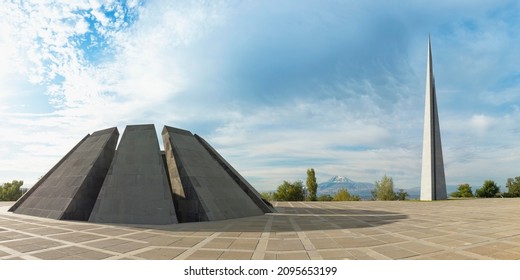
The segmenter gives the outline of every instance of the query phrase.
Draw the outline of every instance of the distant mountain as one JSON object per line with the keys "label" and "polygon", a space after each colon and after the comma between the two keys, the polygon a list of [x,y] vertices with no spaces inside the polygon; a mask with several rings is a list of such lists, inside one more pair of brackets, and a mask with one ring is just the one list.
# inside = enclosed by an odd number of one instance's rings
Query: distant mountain
{"label": "distant mountain", "polygon": [[[350,194],[360,196],[362,199],[367,200],[372,198],[371,192],[375,186],[373,183],[361,182],[357,182],[350,179],[344,176],[335,176],[325,182],[319,183],[317,192],[318,196],[320,195],[327,194],[332,195],[339,190],[343,188],[346,188]],[[409,194],[408,199],[419,199],[420,195],[420,187],[414,187],[412,188],[402,188]],[[451,192],[456,191],[457,187],[456,185],[447,185],[447,189],[448,197]],[[395,186],[394,191],[398,192],[400,188]]]}
{"label": "distant mountain", "polygon": [[343,188],[346,188],[350,194],[354,195],[358,195],[364,199],[369,199],[372,197],[371,192],[374,188],[374,183],[358,182],[354,181],[346,177],[342,176],[335,176],[325,182],[318,184],[318,188],[317,193],[319,195],[327,194],[331,195]]}

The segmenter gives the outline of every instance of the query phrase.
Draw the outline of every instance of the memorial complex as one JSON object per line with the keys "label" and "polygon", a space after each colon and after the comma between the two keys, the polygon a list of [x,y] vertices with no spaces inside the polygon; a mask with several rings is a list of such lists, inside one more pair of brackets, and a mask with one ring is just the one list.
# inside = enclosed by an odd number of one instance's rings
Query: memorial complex
{"label": "memorial complex", "polygon": [[86,136],[23,196],[8,210],[15,213],[64,220],[75,220],[102,223],[131,224],[174,224],[186,222],[213,221],[261,215],[275,211],[239,173],[201,137],[186,130],[165,126],[162,133],[165,149],[161,152],[154,125],[128,125],[116,150],[119,133],[116,127],[98,131]]}

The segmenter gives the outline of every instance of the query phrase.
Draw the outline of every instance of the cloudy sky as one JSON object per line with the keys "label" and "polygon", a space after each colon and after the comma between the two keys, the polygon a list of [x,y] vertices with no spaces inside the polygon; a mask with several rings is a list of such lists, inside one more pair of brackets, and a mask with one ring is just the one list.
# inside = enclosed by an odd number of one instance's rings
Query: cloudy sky
{"label": "cloudy sky", "polygon": [[508,177],[520,176],[520,5],[518,1],[323,1],[203,1],[140,0],[117,1],[0,1],[0,183],[20,178],[30,187],[86,134],[104,128],[117,126],[121,134],[127,124],[154,123],[159,132],[164,124],[187,129],[204,137],[245,177],[260,191],[275,189],[283,180],[305,179],[307,168],[314,167],[320,183],[337,174],[358,181],[373,182],[388,174],[399,188],[419,187],[420,183],[427,44],[428,33],[431,34],[434,72],[436,80],[447,184],[469,183],[478,187],[488,178],[503,186]]}

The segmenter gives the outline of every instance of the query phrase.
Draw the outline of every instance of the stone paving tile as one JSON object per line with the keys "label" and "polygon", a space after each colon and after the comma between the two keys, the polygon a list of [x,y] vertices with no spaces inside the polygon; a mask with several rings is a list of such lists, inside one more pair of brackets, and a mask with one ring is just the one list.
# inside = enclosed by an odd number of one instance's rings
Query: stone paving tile
{"label": "stone paving tile", "polygon": [[47,260],[54,260],[63,258],[63,257],[71,255],[66,252],[56,249],[55,250],[51,250],[43,252],[30,254],[31,255],[40,259]]}
{"label": "stone paving tile", "polygon": [[146,232],[136,232],[124,236],[124,238],[129,239],[137,240],[140,241],[144,241],[144,239],[160,236],[162,235]]}
{"label": "stone paving tile", "polygon": [[170,246],[177,247],[192,247],[201,242],[204,240],[205,240],[205,238],[199,237],[184,237],[170,244]]}
{"label": "stone paving tile", "polygon": [[321,238],[330,237],[324,231],[320,230],[318,231],[313,231],[305,232],[306,236],[309,238]]}
{"label": "stone paving tile", "polygon": [[179,255],[186,251],[186,250],[182,249],[172,248],[151,248],[153,249],[135,255],[135,256],[151,260],[169,260],[173,259]]}
{"label": "stone paving tile", "polygon": [[139,249],[143,248],[148,247],[148,244],[139,243],[135,242],[128,242],[127,240],[127,242],[107,247],[104,247],[105,250],[114,252],[119,253],[125,253]]}
{"label": "stone paving tile", "polygon": [[28,239],[16,240],[0,243],[0,245],[4,246],[17,251],[23,253],[45,249],[62,245],[64,244],[55,241],[39,238],[30,238]]}
{"label": "stone paving tile", "polygon": [[118,239],[110,238],[112,239],[105,239],[96,241],[88,242],[87,242],[83,244],[90,247],[99,248],[106,248],[114,246],[119,245],[126,243],[129,243],[129,241]]}
{"label": "stone paving tile", "polygon": [[66,233],[70,233],[71,231],[69,230],[57,228],[49,227],[42,227],[38,228],[26,230],[24,231],[26,232],[39,235],[45,236],[57,234]]}
{"label": "stone paving tile", "polygon": [[255,250],[256,246],[257,248],[258,240],[248,239],[237,239],[231,244],[229,248],[231,249],[238,250]]}
{"label": "stone paving tile", "polygon": [[498,260],[516,260],[520,259],[520,253],[516,252],[512,252],[507,250],[505,251],[499,251],[495,252],[489,256],[491,257]]}
{"label": "stone paving tile", "polygon": [[368,252],[361,250],[353,249],[349,249],[347,250],[352,256],[352,258],[350,259],[357,260],[371,260],[380,259],[368,254]]}
{"label": "stone paving tile", "polygon": [[190,235],[196,237],[207,237],[212,235],[214,233],[212,232],[204,231],[200,231],[198,232],[194,232],[194,233]]}
{"label": "stone paving tile", "polygon": [[187,257],[186,260],[216,260],[225,252],[221,251],[217,251],[201,250],[197,250],[192,254]]}
{"label": "stone paving tile", "polygon": [[243,233],[241,232],[224,232],[219,235],[221,237],[238,237]]}
{"label": "stone paving tile", "polygon": [[384,244],[385,243],[381,241],[370,237],[345,237],[341,238],[335,238],[333,239],[336,243],[345,248],[365,247],[369,247],[376,246]]}
{"label": "stone paving tile", "polygon": [[105,259],[110,257],[114,255],[101,252],[90,250],[84,252],[73,255],[68,255],[58,259],[63,260],[96,260]]}
{"label": "stone paving tile", "polygon": [[235,240],[236,239],[228,238],[215,238],[203,246],[203,248],[222,249],[227,249]]}
{"label": "stone paving tile", "polygon": [[295,232],[274,232],[273,234],[272,232],[272,237],[277,238],[287,238],[285,239],[294,238],[298,238],[298,234]]}
{"label": "stone paving tile", "polygon": [[170,236],[162,235],[158,235],[156,236],[147,238],[140,240],[146,242],[150,245],[157,246],[167,246],[181,239],[182,239],[182,237]]}
{"label": "stone paving tile", "polygon": [[94,233],[102,235],[113,236],[117,236],[131,233],[136,232],[132,230],[113,228],[97,228],[95,229],[84,231],[85,232]]}
{"label": "stone paving tile", "polygon": [[[440,252],[442,253],[437,253],[429,255],[419,257],[416,259],[429,260],[476,260],[477,258],[469,256],[454,252]],[[416,258],[412,258],[410,259],[414,259]]]}
{"label": "stone paving tile", "polygon": [[2,231],[4,232],[0,232],[0,242],[2,241],[20,239],[27,238],[31,238],[32,236],[26,234],[10,231]]}
{"label": "stone paving tile", "polygon": [[377,252],[378,253],[388,257],[392,259],[403,259],[412,257],[418,255],[418,253],[398,247],[399,246],[389,245],[385,245],[387,246],[383,246],[372,248],[372,250]]}
{"label": "stone paving tile", "polygon": [[331,249],[338,248],[341,246],[335,242],[332,238],[310,238],[310,240],[313,245],[316,249]]}
{"label": "stone paving tile", "polygon": [[387,233],[389,234],[373,235],[371,237],[382,242],[386,244],[398,243],[403,242],[409,240],[404,238],[396,236],[393,234]]}
{"label": "stone paving tile", "polygon": [[401,232],[398,234],[402,235],[418,239],[423,239],[431,237],[438,237],[448,235],[447,233],[438,231],[432,229],[430,230],[413,230]]}
{"label": "stone paving tile", "polygon": [[448,237],[439,237],[429,238],[425,239],[426,241],[445,246],[452,248],[456,248],[471,245],[471,242],[468,242],[468,240],[462,240],[452,237],[454,236],[450,236]]}
{"label": "stone paving tile", "polygon": [[103,227],[103,225],[96,224],[92,223],[89,224],[85,223],[74,223],[68,224],[65,223],[60,225],[61,229],[62,228],[73,230],[82,231],[90,230]]}
{"label": "stone paving tile", "polygon": [[242,252],[230,251],[226,251],[221,254],[218,259],[221,260],[248,260],[252,258],[253,252]]}
{"label": "stone paving tile", "polygon": [[276,239],[272,239],[274,240],[269,240],[268,243],[267,250],[270,251],[289,251],[304,250],[304,246],[303,245],[299,239],[295,240],[294,239],[290,240]]}
{"label": "stone paving tile", "polygon": [[276,260],[276,254],[274,253],[265,253],[264,258],[262,259],[267,260]]}
{"label": "stone paving tile", "polygon": [[347,235],[343,229],[331,229],[333,230],[329,230],[325,231],[326,236],[332,238],[339,237],[343,237]]}
{"label": "stone paving tile", "polygon": [[[512,237],[511,237],[507,239],[508,241],[518,243],[520,244],[520,235]],[[518,232],[520,233],[520,229]]]}
{"label": "stone paving tile", "polygon": [[279,260],[311,260],[306,252],[291,252],[289,253],[282,253],[276,254],[276,258]]}
{"label": "stone paving tile", "polygon": [[397,244],[398,247],[404,249],[415,252],[419,254],[427,254],[437,252],[442,250],[442,248],[434,247],[435,246],[428,245],[413,241],[409,241],[411,242],[406,242]]}
{"label": "stone paving tile", "polygon": [[92,234],[80,232],[70,232],[72,233],[68,233],[53,235],[52,238],[71,242],[78,243],[89,241],[96,240],[104,238],[104,237]]}
{"label": "stone paving tile", "polygon": [[513,247],[517,247],[518,246],[513,246],[509,243],[501,242],[496,242],[492,243],[479,246],[477,246],[465,249],[465,251],[467,251],[481,255],[491,257],[498,252],[500,252],[504,251]]}
{"label": "stone paving tile", "polygon": [[25,223],[19,223],[17,224],[9,225],[9,228],[12,229],[16,230],[25,231],[32,229],[44,228],[43,227],[43,226],[35,224]]}
{"label": "stone paving tile", "polygon": [[9,254],[5,252],[0,249],[0,257],[8,256]]}
{"label": "stone paving tile", "polygon": [[346,259],[352,259],[353,257],[354,256],[345,249],[341,249],[337,250],[338,249],[334,250],[318,250],[318,252],[322,257],[322,258],[327,260]]}
{"label": "stone paving tile", "polygon": [[242,238],[260,238],[262,234],[261,230],[260,232],[242,232],[239,237]]}

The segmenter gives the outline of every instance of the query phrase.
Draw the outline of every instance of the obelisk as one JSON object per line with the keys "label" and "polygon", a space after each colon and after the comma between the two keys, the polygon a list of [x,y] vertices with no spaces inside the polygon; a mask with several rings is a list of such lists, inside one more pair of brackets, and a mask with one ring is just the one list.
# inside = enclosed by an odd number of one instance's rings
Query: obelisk
{"label": "obelisk", "polygon": [[439,122],[436,96],[435,81],[433,72],[431,48],[430,38],[428,35],[428,47],[427,68],[426,85],[425,108],[424,127],[423,146],[422,165],[421,188],[420,200],[428,200],[426,201],[447,199],[445,176]]}

